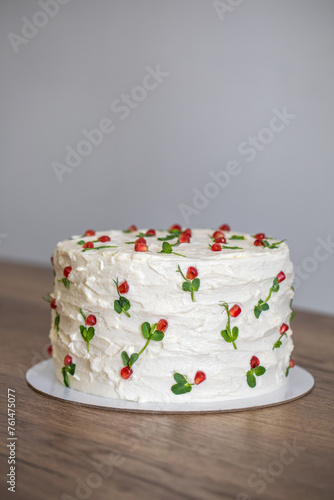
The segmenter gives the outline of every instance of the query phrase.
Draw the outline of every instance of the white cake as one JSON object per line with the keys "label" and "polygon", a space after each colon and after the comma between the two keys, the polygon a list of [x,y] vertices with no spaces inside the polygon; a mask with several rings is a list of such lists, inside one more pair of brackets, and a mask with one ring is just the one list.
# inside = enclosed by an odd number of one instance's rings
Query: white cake
{"label": "white cake", "polygon": [[[79,391],[110,398],[144,402],[180,402],[220,400],[248,397],[274,391],[286,382],[290,367],[294,365],[291,355],[293,347],[290,325],[293,271],[287,244],[261,235],[254,236],[223,230],[223,236],[210,229],[197,229],[180,232],[180,227],[176,226],[168,231],[124,231],[87,232],[87,236],[75,236],[58,244],[53,257],[55,276],[54,292],[49,297],[52,309],[52,326],[50,335],[55,372],[59,382]],[[143,237],[146,242],[133,243]]]}

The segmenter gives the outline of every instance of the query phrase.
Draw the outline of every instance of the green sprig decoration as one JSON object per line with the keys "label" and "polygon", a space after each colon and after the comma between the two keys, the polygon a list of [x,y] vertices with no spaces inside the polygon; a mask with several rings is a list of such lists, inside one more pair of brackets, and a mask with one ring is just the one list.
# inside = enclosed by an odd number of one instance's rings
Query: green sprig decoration
{"label": "green sprig decoration", "polygon": [[69,388],[70,386],[69,378],[68,374],[69,375],[73,376],[75,373],[76,365],[73,363],[72,363],[68,365],[64,365],[62,368],[62,372],[64,383],[65,386]]}
{"label": "green sprig decoration", "polygon": [[258,319],[262,312],[265,311],[269,310],[269,306],[268,302],[271,297],[272,293],[276,293],[278,292],[280,287],[279,285],[279,281],[277,277],[275,277],[273,281],[273,284],[270,289],[269,293],[267,297],[264,301],[261,299],[259,300],[257,305],[254,308],[254,314],[257,319]]}
{"label": "green sprig decoration", "polygon": [[252,369],[247,372],[246,376],[247,380],[247,385],[248,383],[249,387],[254,388],[256,385],[256,377],[254,376],[262,376],[266,371],[266,369],[262,366],[257,366],[257,367]]}
{"label": "green sprig decoration", "polygon": [[241,235],[234,235],[229,238],[231,240],[245,240],[245,236]]}
{"label": "green sprig decoration", "polygon": [[277,247],[285,241],[286,240],[282,240],[275,243],[270,244],[266,239],[264,240],[262,240],[264,247],[270,249],[274,249],[279,248]]}
{"label": "green sprig decoration", "polygon": [[[293,299],[291,299],[290,304],[290,308],[292,312],[291,311],[290,318],[290,322],[292,322],[295,317],[297,313],[296,312],[292,310]],[[294,289],[291,286],[292,290]]]}
{"label": "green sprig decoration", "polygon": [[107,248],[117,248],[117,246],[113,245],[103,245],[105,246],[101,246],[90,248],[85,248],[81,251],[84,252],[92,250],[99,250]]}
{"label": "green sprig decoration", "polygon": [[174,373],[174,379],[176,383],[176,384],[171,387],[171,391],[176,395],[184,394],[190,392],[191,392],[193,384],[189,383],[186,378],[182,375],[178,373]]}
{"label": "green sprig decoration", "polygon": [[182,289],[187,292],[190,292],[192,301],[195,302],[194,293],[198,291],[200,286],[200,280],[199,278],[195,278],[192,280],[187,279],[182,272],[182,271],[179,265],[178,264],[178,268],[176,272],[180,273],[184,280],[185,280],[182,284]]}
{"label": "green sprig decoration", "polygon": [[161,331],[156,329],[157,323],[151,325],[147,322],[144,322],[141,326],[141,332],[143,336],[146,340],[146,342],[142,349],[137,353],[133,353],[130,357],[126,351],[122,351],[121,355],[124,366],[131,368],[132,366],[138,359],[146,349],[151,341],[161,341],[164,337],[164,333]]}
{"label": "green sprig decoration", "polygon": [[221,331],[221,334],[225,341],[232,344],[235,350],[236,349],[237,349],[235,342],[237,339],[239,334],[239,330],[236,326],[231,330],[230,320],[229,307],[227,303],[225,302],[221,302],[220,304],[225,310],[227,314],[228,319],[227,320],[226,329]]}
{"label": "green sprig decoration", "polygon": [[69,279],[64,277],[61,279],[56,280],[59,282],[62,282],[64,284],[65,288],[70,289],[70,285],[71,283]]}
{"label": "green sprig decoration", "polygon": [[[91,341],[95,335],[95,328],[91,326],[87,328],[85,325],[80,325],[80,332],[83,339],[87,344],[87,352],[89,352],[89,345]],[[85,322],[86,318],[86,315],[80,307],[79,311]]]}
{"label": "green sprig decoration", "polygon": [[162,245],[162,249],[159,253],[173,254],[178,256],[185,257],[187,256],[180,254],[173,251],[173,246],[177,245],[177,243],[173,245],[172,245],[166,241],[164,241]]}
{"label": "green sprig decoration", "polygon": [[114,301],[114,310],[119,314],[124,313],[127,317],[131,317],[128,311],[131,307],[130,301],[126,298],[120,294],[118,286],[118,277],[116,280],[112,280],[115,284],[118,295],[119,298]]}

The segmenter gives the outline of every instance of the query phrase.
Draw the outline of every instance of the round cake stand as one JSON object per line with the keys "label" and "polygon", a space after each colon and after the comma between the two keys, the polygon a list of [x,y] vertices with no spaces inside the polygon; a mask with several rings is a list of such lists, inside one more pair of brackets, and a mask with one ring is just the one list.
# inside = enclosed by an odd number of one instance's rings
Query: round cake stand
{"label": "round cake stand", "polygon": [[173,414],[174,413],[204,413],[227,412],[249,410],[282,404],[295,400],[309,393],[314,385],[314,378],[309,372],[298,366],[291,368],[286,386],[273,392],[248,398],[209,402],[169,403],[140,403],[123,400],[116,400],[83,393],[64,386],[56,379],[52,359],[40,362],[26,372],[26,380],[29,386],[36,391],[50,397],[71,403],[87,406],[120,411]]}

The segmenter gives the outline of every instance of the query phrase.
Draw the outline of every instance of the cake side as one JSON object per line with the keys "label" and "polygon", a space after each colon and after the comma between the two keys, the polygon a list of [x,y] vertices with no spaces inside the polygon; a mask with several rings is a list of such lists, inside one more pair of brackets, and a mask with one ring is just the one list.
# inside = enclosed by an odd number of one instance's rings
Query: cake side
{"label": "cake side", "polygon": [[[65,373],[72,388],[92,394],[135,401],[197,401],[230,399],[257,395],[274,390],[284,384],[293,346],[289,324],[291,310],[293,270],[287,245],[283,242],[275,248],[256,247],[252,235],[225,232],[226,243],[220,251],[211,251],[213,230],[192,230],[191,243],[181,243],[171,248],[174,253],[160,253],[165,242],[176,243],[173,239],[158,240],[169,236],[166,231],[157,232],[155,236],[146,239],[148,251],[140,252],[134,250],[137,233],[129,234],[119,231],[97,232],[94,241],[106,235],[111,240],[93,244],[94,248],[82,248],[92,237],[78,237],[59,243],[54,254],[55,286],[53,297],[58,305],[53,311],[51,338],[56,375],[60,382],[64,383],[64,357],[70,356],[75,367],[75,374]],[[178,372],[192,385],[198,371],[206,374],[203,383],[191,386],[190,392],[175,394],[171,389],[176,383],[173,376]],[[162,318],[169,323],[162,336],[155,334],[156,340],[145,338],[142,324],[157,325]],[[126,380],[120,374],[126,361],[123,352],[130,358],[132,354],[139,352],[149,343],[131,367],[132,373]],[[126,310],[114,304],[123,296],[131,306]],[[198,274],[195,278],[187,280],[188,268],[194,268]],[[127,283],[129,289],[120,294],[117,284]],[[284,272],[284,279],[275,287],[280,272]],[[288,327],[282,336],[280,330],[283,324]],[[70,267],[71,271],[66,278],[63,270]],[[191,287],[195,279],[199,280],[199,287]],[[95,323],[86,322],[90,315],[95,318]],[[237,339],[232,332],[235,326],[238,330]],[[267,240],[274,246],[276,240]],[[263,374],[257,364],[266,370]]]}

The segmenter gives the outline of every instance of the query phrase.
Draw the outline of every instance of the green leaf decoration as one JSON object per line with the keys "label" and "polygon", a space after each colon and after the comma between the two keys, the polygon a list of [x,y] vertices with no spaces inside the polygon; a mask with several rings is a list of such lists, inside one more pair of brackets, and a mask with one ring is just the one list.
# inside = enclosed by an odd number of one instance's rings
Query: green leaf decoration
{"label": "green leaf decoration", "polygon": [[70,280],[66,279],[68,278],[63,277],[63,278],[58,280],[58,282],[62,282],[64,284],[65,288],[70,289],[70,284],[71,284]]}
{"label": "green leaf decoration", "polygon": [[128,311],[130,309],[131,305],[128,299],[122,296],[119,298],[119,302],[123,311]]}
{"label": "green leaf decoration", "polygon": [[141,325],[141,330],[143,335],[145,339],[149,339],[150,337],[150,324],[147,322],[146,322]]}
{"label": "green leaf decoration", "polygon": [[130,357],[128,364],[129,367],[131,368],[132,365],[138,360],[139,356],[137,353],[133,353]]}
{"label": "green leaf decoration", "polygon": [[121,355],[123,362],[124,366],[128,366],[129,364],[130,359],[126,351],[123,351]]}
{"label": "green leaf decoration", "polygon": [[161,341],[164,337],[164,333],[162,331],[156,330],[151,336],[151,340],[157,341]]}
{"label": "green leaf decoration", "polygon": [[77,244],[82,246],[85,242],[84,240],[81,240],[77,242]]}
{"label": "green leaf decoration", "polygon": [[54,322],[54,326],[58,334],[59,332],[60,316],[57,312],[56,315]]}
{"label": "green leaf decoration", "polygon": [[181,374],[179,373],[175,373],[174,376],[174,380],[179,384],[188,384],[188,382],[186,378]]}
{"label": "green leaf decoration", "polygon": [[232,341],[232,340],[229,335],[228,336],[227,330],[222,330],[221,333],[222,336],[226,342],[231,343]]}
{"label": "green leaf decoration", "polygon": [[239,331],[238,327],[233,327],[232,332],[231,342],[232,341],[236,341],[238,337]]}
{"label": "green leaf decoration", "polygon": [[266,370],[263,366],[259,366],[257,367],[252,370],[255,375],[258,376],[262,376],[266,371]]}
{"label": "green leaf decoration", "polygon": [[122,308],[121,304],[119,300],[115,300],[114,303],[114,310],[119,314],[123,313],[122,312]]}
{"label": "green leaf decoration", "polygon": [[232,236],[228,239],[233,240],[245,240],[245,237],[240,235],[241,236],[237,235],[234,235]]}
{"label": "green leaf decoration", "polygon": [[194,291],[198,291],[200,286],[200,280],[199,278],[195,278],[192,282],[192,287]]}
{"label": "green leaf decoration", "polygon": [[171,387],[172,392],[176,395],[184,394],[190,392],[191,392],[192,388],[189,384],[187,385],[176,384]]}
{"label": "green leaf decoration", "polygon": [[297,313],[294,311],[292,311],[290,315],[290,322],[292,322],[295,317]]}
{"label": "green leaf decoration", "polygon": [[254,314],[257,319],[258,319],[261,314],[262,310],[261,306],[257,305],[259,306],[255,306],[254,309]]}
{"label": "green leaf decoration", "polygon": [[279,340],[277,341],[276,341],[273,347],[273,350],[277,348],[280,348],[282,344],[283,343]]}
{"label": "green leaf decoration", "polygon": [[276,293],[277,292],[278,292],[280,287],[279,286],[279,281],[277,277],[276,276],[273,282],[273,286],[272,284],[271,290]]}
{"label": "green leaf decoration", "polygon": [[286,374],[285,372],[286,378],[289,374],[290,366],[288,366],[286,370]]}
{"label": "green leaf decoration", "polygon": [[171,244],[167,242],[164,242],[162,246],[162,252],[165,253],[172,253],[173,250]]}
{"label": "green leaf decoration", "polygon": [[269,309],[269,304],[265,303],[261,305],[262,312],[263,311],[265,311]]}
{"label": "green leaf decoration", "polygon": [[62,369],[63,378],[64,382],[64,384],[66,387],[70,387],[68,375],[67,368],[65,365]]}
{"label": "green leaf decoration", "polygon": [[94,327],[89,327],[87,333],[87,342],[90,342],[94,336],[95,335],[95,331]]}
{"label": "green leaf decoration", "polygon": [[274,249],[279,248],[277,247],[285,241],[286,240],[282,240],[275,243],[270,244],[266,239],[261,241],[263,242],[263,243],[266,248],[270,249]]}
{"label": "green leaf decoration", "polygon": [[69,374],[73,376],[75,373],[76,365],[73,363],[72,363],[68,365],[67,369]]}
{"label": "green leaf decoration", "polygon": [[191,287],[192,287],[191,283],[187,281],[185,281],[184,283],[183,281],[182,288],[183,290],[189,292],[191,291]]}
{"label": "green leaf decoration", "polygon": [[246,378],[247,376],[247,384],[250,386],[248,387],[254,388],[256,385],[256,379],[253,373],[252,374],[252,370],[249,370],[247,373]]}

